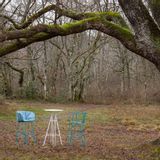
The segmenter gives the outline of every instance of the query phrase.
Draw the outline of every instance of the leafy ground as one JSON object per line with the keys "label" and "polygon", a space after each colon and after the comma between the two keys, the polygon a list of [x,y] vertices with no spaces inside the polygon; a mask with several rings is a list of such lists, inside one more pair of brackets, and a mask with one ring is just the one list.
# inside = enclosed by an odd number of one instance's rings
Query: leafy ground
{"label": "leafy ground", "polygon": [[[67,105],[58,104],[34,102],[30,103],[26,102],[21,102],[9,101],[4,105],[0,105],[0,159],[7,160],[57,160],[126,160],[160,160],[160,147],[152,145],[150,142],[154,140],[160,136],[160,106],[158,105],[111,105],[103,105],[81,104],[65,104]],[[38,141],[35,146],[30,139],[30,145],[25,145],[21,142],[16,146],[15,139],[15,132],[16,128],[15,115],[16,110],[30,110],[36,112],[37,117],[36,128],[36,134]],[[86,131],[87,145],[85,148],[80,148],[78,141],[72,146],[68,146],[66,141],[67,131],[67,116],[70,111],[87,111],[88,115]],[[48,144],[42,148],[42,144],[44,137],[49,117],[48,113],[44,112],[43,108],[57,108],[65,110],[59,116],[59,122],[61,133],[62,131],[63,146],[59,145],[55,147]]]}

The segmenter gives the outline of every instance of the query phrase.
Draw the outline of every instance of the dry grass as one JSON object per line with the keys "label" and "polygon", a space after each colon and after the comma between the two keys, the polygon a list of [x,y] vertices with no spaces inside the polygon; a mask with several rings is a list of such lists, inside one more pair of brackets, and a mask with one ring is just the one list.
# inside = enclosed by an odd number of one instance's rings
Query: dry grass
{"label": "dry grass", "polygon": [[[60,104],[45,103],[35,102],[31,103],[25,102],[19,102],[9,101],[5,106],[0,104],[0,159],[9,160],[15,159],[22,160],[54,160],[58,159],[63,160],[131,160],[138,160],[142,159],[151,160],[151,154],[155,152],[154,156],[155,160],[159,156],[157,147],[150,146],[144,147],[144,144],[148,144],[159,136],[160,124],[160,106],[156,105],[142,106],[144,105],[109,105],[75,104],[68,104],[64,105]],[[38,142],[39,143],[35,145],[31,143],[26,146],[21,143],[19,146],[15,145],[15,111],[20,109],[26,110],[30,110],[36,112],[37,118],[36,127],[36,131]],[[84,148],[79,147],[79,143],[75,143],[73,146],[69,147],[66,142],[67,128],[67,118],[68,112],[77,111],[87,111],[88,115],[86,131],[87,142],[87,146]],[[63,113],[59,114],[59,119],[60,127],[64,144],[65,145],[61,146],[53,147],[49,145],[42,147],[42,143],[48,121],[49,115],[42,110],[45,108],[59,108],[64,109]]]}

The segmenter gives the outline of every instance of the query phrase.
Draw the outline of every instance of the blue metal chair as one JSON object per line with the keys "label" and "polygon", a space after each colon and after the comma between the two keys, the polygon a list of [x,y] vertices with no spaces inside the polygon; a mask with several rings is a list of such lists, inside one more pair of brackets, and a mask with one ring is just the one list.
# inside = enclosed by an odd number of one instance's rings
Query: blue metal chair
{"label": "blue metal chair", "polygon": [[86,119],[87,113],[85,112],[73,112],[69,115],[68,124],[69,122],[68,129],[68,133],[67,140],[69,145],[70,143],[70,146],[73,142],[73,140],[77,140],[76,139],[80,141],[81,145],[81,146],[85,146],[86,145],[85,134]]}
{"label": "blue metal chair", "polygon": [[18,144],[19,135],[20,136],[22,136],[24,140],[24,144],[28,144],[28,141],[30,135],[33,139],[34,143],[36,143],[36,138],[34,128],[34,124],[36,117],[34,112],[26,111],[17,111],[16,114],[17,127],[16,132],[16,143]]}

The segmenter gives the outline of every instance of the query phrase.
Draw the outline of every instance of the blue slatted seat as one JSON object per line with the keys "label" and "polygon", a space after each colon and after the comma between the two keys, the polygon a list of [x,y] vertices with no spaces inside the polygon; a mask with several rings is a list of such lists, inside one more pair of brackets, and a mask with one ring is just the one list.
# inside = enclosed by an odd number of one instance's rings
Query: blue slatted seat
{"label": "blue slatted seat", "polygon": [[34,143],[36,143],[36,138],[34,128],[34,123],[36,119],[35,113],[34,112],[26,111],[17,111],[16,114],[17,127],[16,132],[16,142],[18,145],[19,139],[19,137],[22,136],[24,141],[24,144],[28,144],[29,137],[30,135],[33,139]]}

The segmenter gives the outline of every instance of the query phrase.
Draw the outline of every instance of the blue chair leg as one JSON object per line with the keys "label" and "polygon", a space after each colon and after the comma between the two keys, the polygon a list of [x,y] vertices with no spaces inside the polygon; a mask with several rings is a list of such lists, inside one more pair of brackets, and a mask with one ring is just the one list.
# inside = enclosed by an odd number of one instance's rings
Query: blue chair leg
{"label": "blue chair leg", "polygon": [[36,143],[36,139],[34,127],[35,126],[34,122],[31,122],[31,128],[32,126],[31,131],[31,133],[34,143]]}
{"label": "blue chair leg", "polygon": [[19,126],[20,127],[18,123],[17,122],[16,131],[16,144],[18,144],[18,140],[20,132],[19,130],[20,130]]}
{"label": "blue chair leg", "polygon": [[29,142],[28,143],[29,138],[29,134],[33,139],[34,143],[36,143],[36,139],[34,127],[34,122],[20,122],[22,123],[18,123],[16,129],[16,144],[20,143],[19,142],[19,136],[23,135],[22,136],[24,141],[24,144],[28,144]]}
{"label": "blue chair leg", "polygon": [[[69,124],[68,132],[67,139],[68,144],[71,145],[72,143],[72,131],[71,127],[72,129],[71,124]],[[69,123],[70,123],[70,122],[69,121]]]}
{"label": "blue chair leg", "polygon": [[72,131],[68,131],[68,133],[67,140],[69,145],[73,144],[72,143]]}
{"label": "blue chair leg", "polygon": [[24,144],[28,144],[28,137],[27,128],[27,124],[25,123],[24,122],[23,127],[22,134],[24,138]]}

